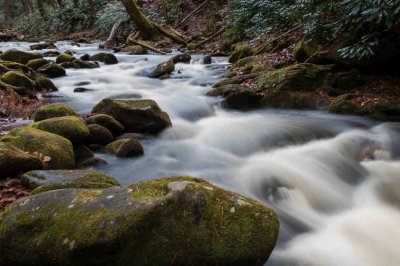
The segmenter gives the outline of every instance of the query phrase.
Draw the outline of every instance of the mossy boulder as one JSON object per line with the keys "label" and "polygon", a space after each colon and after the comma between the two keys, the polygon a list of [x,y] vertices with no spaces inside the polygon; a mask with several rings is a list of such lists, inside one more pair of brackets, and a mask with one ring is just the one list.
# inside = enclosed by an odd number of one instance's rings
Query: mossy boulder
{"label": "mossy boulder", "polygon": [[44,66],[48,64],[49,62],[49,61],[43,58],[37,58],[39,59],[34,59],[29,61],[26,65],[31,68],[35,70],[39,69],[39,68]]}
{"label": "mossy boulder", "polygon": [[85,120],[88,125],[95,124],[101,125],[111,131],[112,134],[116,136],[123,134],[125,127],[119,122],[111,116],[110,115],[102,114],[97,114],[89,117],[85,119]]}
{"label": "mossy boulder", "polygon": [[261,90],[266,91],[280,92],[287,91],[312,91],[325,85],[325,81],[328,74],[332,72],[333,68],[333,65],[318,65],[305,63],[293,65],[285,68],[272,71],[266,72],[254,79],[254,82]]}
{"label": "mossy boulder", "polygon": [[250,46],[246,45],[239,45],[237,46],[236,46],[233,52],[229,58],[228,59],[229,63],[234,63],[241,59],[251,56],[254,53],[252,48]]}
{"label": "mossy boulder", "polygon": [[296,92],[286,91],[284,92],[268,92],[264,93],[264,98],[260,101],[259,106],[264,107],[274,108],[293,109],[302,109],[307,110],[316,109],[325,102],[321,99],[315,94],[311,92]]}
{"label": "mossy boulder", "polygon": [[153,69],[151,71],[148,75],[148,77],[153,78],[159,78],[163,76],[171,74],[175,69],[175,65],[173,61],[172,60],[168,60],[168,61],[162,63],[158,65]]}
{"label": "mossy boulder", "polygon": [[37,76],[35,80],[36,84],[38,88],[38,90],[46,90],[47,92],[51,92],[58,91],[57,87],[54,84],[51,80],[47,78],[40,75],[37,75]]}
{"label": "mossy boulder", "polygon": [[6,83],[17,87],[24,87],[29,90],[31,91],[35,91],[36,89],[36,83],[28,77],[21,72],[17,71],[10,71],[1,76],[1,80]]}
{"label": "mossy boulder", "polygon": [[106,128],[102,126],[96,124],[92,124],[88,126],[89,130],[89,134],[85,140],[86,145],[87,144],[91,144],[106,145],[110,143],[114,140],[114,137],[112,133]]}
{"label": "mossy boulder", "polygon": [[143,47],[139,45],[135,45],[131,46],[128,46],[121,49],[121,52],[125,52],[130,54],[131,55],[143,55],[148,53],[146,49]]}
{"label": "mossy boulder", "polygon": [[237,194],[216,187],[202,180],[188,177],[171,177],[140,183],[125,187],[115,187],[103,189],[62,189],[34,195],[11,204],[3,213],[0,223],[0,259],[7,265],[133,265],[140,266],[144,265],[161,266],[173,264],[181,265],[264,265],[276,244],[279,230],[279,220],[273,210],[255,201]]}
{"label": "mossy boulder", "polygon": [[59,64],[66,62],[71,62],[75,60],[76,58],[73,56],[65,53],[58,55],[56,59],[56,63]]}
{"label": "mossy boulder", "polygon": [[66,104],[60,103],[53,103],[55,104],[50,104],[42,107],[37,110],[34,115],[34,120],[35,122],[43,120],[57,117],[70,116],[78,116],[78,115],[73,108]]}
{"label": "mossy boulder", "polygon": [[71,141],[71,143],[75,145],[83,142],[89,135],[89,128],[81,118],[74,116],[66,116],[62,117],[57,117],[39,121],[32,124],[30,126],[44,131],[53,133],[61,136]]}
{"label": "mossy boulder", "polygon": [[28,188],[33,190],[33,194],[41,193],[46,191],[62,189],[69,188],[85,188],[89,189],[102,188],[107,188],[121,185],[114,178],[101,173],[94,170],[46,170],[40,171],[32,171],[28,172],[21,176],[21,180],[23,185]]}
{"label": "mossy boulder", "polygon": [[95,61],[104,62],[104,63],[109,65],[112,64],[117,64],[118,62],[118,60],[115,55],[108,53],[99,53],[90,57],[91,62],[92,61]]}
{"label": "mossy boulder", "polygon": [[221,96],[225,98],[225,105],[230,108],[241,109],[245,109],[250,108],[257,107],[259,103],[263,98],[263,94],[257,93],[246,88],[241,85],[237,84],[226,84],[228,85],[223,85],[214,89],[207,94],[210,96]]}
{"label": "mossy boulder", "polygon": [[50,63],[46,65],[37,69],[37,72],[47,76],[50,78],[54,78],[61,77],[66,75],[66,70],[62,67],[54,63]]}
{"label": "mossy boulder", "polygon": [[134,157],[143,155],[144,153],[143,147],[141,143],[136,139],[128,138],[130,139],[123,139],[115,141],[111,143],[106,146],[106,152],[114,155],[118,157]]}
{"label": "mossy boulder", "polygon": [[42,43],[31,45],[30,48],[31,50],[35,50],[52,49],[58,49],[56,45],[52,42],[45,42],[47,43]]}
{"label": "mossy boulder", "polygon": [[174,64],[179,63],[190,63],[190,62],[192,58],[190,55],[190,54],[185,53],[183,54],[179,54],[171,58],[171,60],[172,60]]}
{"label": "mossy boulder", "polygon": [[75,166],[73,147],[70,141],[58,135],[30,127],[22,127],[18,128],[15,128],[2,137],[1,136],[0,141],[11,144],[26,152],[32,153],[36,153],[49,158],[47,165],[47,169],[69,169]]}
{"label": "mossy boulder", "polygon": [[79,146],[74,147],[75,161],[77,165],[87,160],[94,158],[94,154],[87,146],[83,145],[79,145]]}
{"label": "mossy boulder", "polygon": [[43,58],[43,55],[39,53],[32,53],[21,51],[16,49],[12,49],[3,53],[0,57],[2,60],[16,62],[22,64],[26,64],[31,60],[41,58]]}
{"label": "mossy boulder", "polygon": [[43,164],[41,160],[37,157],[29,154],[11,144],[0,142],[0,178],[13,177],[21,173],[32,170],[39,170],[44,168]]}
{"label": "mossy boulder", "polygon": [[151,100],[120,100],[108,98],[103,100],[94,107],[92,111],[94,113],[104,113],[113,117],[124,125],[126,129],[132,131],[132,132],[157,134],[172,124],[167,113],[163,112],[155,101]]}

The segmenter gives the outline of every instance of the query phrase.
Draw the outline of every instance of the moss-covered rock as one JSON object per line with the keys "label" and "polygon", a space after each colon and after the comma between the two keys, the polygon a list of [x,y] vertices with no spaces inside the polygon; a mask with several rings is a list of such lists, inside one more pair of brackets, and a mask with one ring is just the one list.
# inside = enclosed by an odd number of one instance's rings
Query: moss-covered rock
{"label": "moss-covered rock", "polygon": [[16,62],[22,64],[26,64],[31,60],[41,58],[43,57],[42,54],[38,53],[32,53],[21,51],[16,49],[12,49],[3,53],[0,57],[2,60]]}
{"label": "moss-covered rock", "polygon": [[248,57],[252,55],[253,55],[253,50],[250,46],[244,45],[239,45],[235,47],[235,49],[231,55],[228,60],[230,63],[234,63],[241,59]]}
{"label": "moss-covered rock", "polygon": [[26,152],[39,154],[49,159],[47,163],[47,169],[69,169],[75,166],[73,147],[70,141],[58,135],[30,127],[21,127],[19,128],[15,128],[6,135],[0,138],[0,141],[11,144]]}
{"label": "moss-covered rock", "polygon": [[114,137],[112,133],[106,128],[102,126],[96,124],[92,124],[88,126],[89,130],[89,134],[86,139],[85,142],[87,144],[91,144],[106,145],[110,143],[114,140]]}
{"label": "moss-covered rock", "polygon": [[0,178],[13,177],[21,173],[32,170],[39,170],[44,168],[43,164],[41,160],[37,157],[29,154],[18,148],[13,145],[5,143],[0,142]]}
{"label": "moss-covered rock", "polygon": [[50,104],[42,107],[38,109],[34,115],[34,120],[35,122],[43,120],[57,117],[68,116],[78,116],[78,115],[73,108],[66,104],[60,103],[53,103],[55,104]]}
{"label": "moss-covered rock", "polygon": [[71,62],[75,60],[76,58],[73,56],[65,53],[58,55],[56,59],[56,63],[59,64],[66,62]]}
{"label": "moss-covered rock", "polygon": [[39,59],[34,59],[29,61],[27,64],[27,66],[35,70],[39,69],[39,68],[44,66],[48,64],[49,62],[49,61],[43,58],[37,58]]}
{"label": "moss-covered rock", "polygon": [[111,177],[101,173],[94,170],[47,170],[45,171],[32,171],[28,172],[21,176],[21,180],[23,185],[33,190],[33,194],[41,193],[46,191],[69,188],[85,188],[89,189],[114,187],[119,185],[118,181]]}
{"label": "moss-covered rock", "polygon": [[94,154],[87,146],[83,145],[79,145],[79,146],[74,147],[75,161],[77,165],[87,160],[94,158]]}
{"label": "moss-covered rock", "polygon": [[103,100],[94,107],[92,111],[94,113],[104,113],[113,117],[124,125],[126,129],[134,132],[145,133],[151,133],[155,134],[160,132],[167,127],[172,126],[168,114],[162,111],[156,102],[152,100],[119,100],[107,98]]}
{"label": "moss-covered rock", "polygon": [[143,265],[162,266],[171,264],[182,265],[264,265],[274,247],[279,233],[279,220],[273,210],[255,201],[214,186],[202,180],[188,177],[171,177],[137,184],[125,187],[115,187],[103,189],[67,189],[51,191],[35,195],[18,201],[9,206],[3,214],[0,223],[0,259],[7,265],[99,265]]}
{"label": "moss-covered rock", "polygon": [[90,57],[91,62],[92,61],[96,61],[103,62],[106,64],[117,64],[118,62],[118,60],[115,55],[108,53],[99,53]]}
{"label": "moss-covered rock", "polygon": [[159,78],[163,76],[171,74],[175,69],[175,65],[173,61],[172,60],[168,60],[168,61],[162,63],[156,66],[148,75],[148,77],[153,78]]}
{"label": "moss-covered rock", "polygon": [[106,146],[106,152],[114,155],[118,157],[134,157],[143,155],[144,153],[143,147],[140,142],[136,139],[128,138],[130,139],[123,139],[115,141]]}
{"label": "moss-covered rock", "polygon": [[36,44],[30,46],[31,51],[32,50],[36,50],[51,49],[58,49],[56,45],[52,42],[48,42],[44,43]]}
{"label": "moss-covered rock", "polygon": [[288,91],[284,92],[277,92],[279,93],[272,92],[268,92],[264,94],[264,98],[260,101],[259,106],[266,107],[274,108],[295,109],[316,109],[320,104],[322,100],[313,93],[311,92],[295,92]]}
{"label": "moss-covered rock", "polygon": [[171,60],[172,60],[174,64],[179,63],[190,63],[191,59],[192,59],[190,55],[190,54],[185,53],[183,54],[179,54],[171,58]]}
{"label": "moss-covered rock", "polygon": [[143,47],[139,45],[135,45],[131,46],[128,46],[121,49],[121,52],[125,52],[130,54],[131,55],[143,55],[148,53],[146,49]]}
{"label": "moss-covered rock", "polygon": [[65,116],[63,117],[57,117],[39,121],[32,124],[30,126],[38,129],[56,134],[61,136],[71,141],[71,143],[75,145],[83,142],[89,135],[89,129],[88,127],[81,118],[74,116]]}
{"label": "moss-covered rock", "polygon": [[207,94],[210,96],[221,96],[225,98],[225,103],[229,108],[242,109],[257,107],[259,103],[263,97],[263,95],[252,91],[238,84],[226,84],[228,85],[223,85],[214,89]]}
{"label": "moss-covered rock", "polygon": [[42,67],[41,67],[36,71],[49,77],[50,78],[54,78],[61,77],[66,75],[66,70],[62,67],[54,63],[50,63],[46,65]]}
{"label": "moss-covered rock", "polygon": [[31,91],[35,91],[37,86],[35,82],[26,76],[22,73],[18,71],[10,71],[1,76],[1,80],[6,83],[17,87],[24,87],[29,90]]}
{"label": "moss-covered rock", "polygon": [[123,125],[111,116],[104,114],[97,114],[86,118],[86,120],[85,120],[88,125],[95,124],[101,125],[111,131],[115,137],[116,136],[120,135],[124,132],[125,128]]}
{"label": "moss-covered rock", "polygon": [[46,90],[47,92],[51,92],[58,91],[57,87],[54,84],[51,80],[47,78],[40,75],[37,75],[37,76],[35,80],[36,84],[38,88],[38,90]]}

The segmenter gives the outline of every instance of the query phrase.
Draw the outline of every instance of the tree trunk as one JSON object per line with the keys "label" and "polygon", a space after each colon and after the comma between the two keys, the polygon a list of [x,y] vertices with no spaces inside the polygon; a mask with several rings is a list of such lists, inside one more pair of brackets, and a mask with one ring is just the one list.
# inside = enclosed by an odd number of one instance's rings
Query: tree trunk
{"label": "tree trunk", "polygon": [[9,25],[10,17],[10,1],[8,0],[4,0],[4,22],[5,26],[8,26]]}
{"label": "tree trunk", "polygon": [[144,15],[140,10],[136,4],[134,0],[121,0],[125,8],[131,19],[138,28],[138,29],[141,33],[144,39],[151,40],[155,40],[160,39],[161,34],[160,33],[154,26]]}

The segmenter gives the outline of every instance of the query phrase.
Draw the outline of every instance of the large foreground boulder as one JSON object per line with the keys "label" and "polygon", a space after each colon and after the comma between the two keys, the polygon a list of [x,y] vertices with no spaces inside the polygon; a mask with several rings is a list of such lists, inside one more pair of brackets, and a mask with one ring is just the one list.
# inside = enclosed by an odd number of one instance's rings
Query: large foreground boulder
{"label": "large foreground boulder", "polygon": [[71,141],[73,145],[83,142],[89,134],[89,130],[87,126],[81,118],[74,116],[66,116],[60,117],[52,118],[36,122],[29,126],[38,129],[56,134],[61,136]]}
{"label": "large foreground boulder", "polygon": [[58,135],[29,127],[20,127],[12,130],[6,135],[0,138],[0,141],[11,144],[24,151],[31,153],[36,153],[40,156],[46,159],[47,164],[47,169],[69,169],[75,166],[73,147],[70,141]]}
{"label": "large foreground boulder", "polygon": [[160,266],[169,265],[264,265],[275,245],[279,230],[279,221],[274,211],[259,203],[234,193],[220,189],[202,180],[186,177],[173,177],[145,182],[125,187],[115,187],[103,189],[62,189],[39,194],[17,201],[5,210],[0,221],[0,260],[7,265],[144,265]]}
{"label": "large foreground boulder", "polygon": [[78,115],[73,108],[66,104],[60,103],[53,103],[55,104],[50,104],[42,107],[38,109],[34,115],[34,120],[35,122],[43,120],[57,117],[68,116],[78,116]]}
{"label": "large foreground boulder", "polygon": [[0,178],[12,177],[20,173],[32,170],[38,170],[43,169],[43,164],[41,160],[37,157],[29,154],[18,148],[10,144],[0,142]]}
{"label": "large foreground boulder", "polygon": [[47,191],[68,188],[85,188],[89,189],[96,188],[107,188],[117,186],[119,186],[119,182],[112,177],[103,174],[94,170],[39,170],[37,171],[31,171],[24,174],[21,178],[23,185],[28,188],[33,190],[33,194],[41,193]]}
{"label": "large foreground boulder", "polygon": [[92,113],[105,113],[115,118],[125,126],[126,130],[130,130],[134,132],[145,133],[151,133],[155,134],[160,132],[167,127],[171,126],[171,122],[167,113],[163,112],[155,101],[151,100],[119,100],[107,98],[103,100],[94,107]]}
{"label": "large foreground boulder", "polygon": [[22,64],[26,64],[31,60],[41,58],[43,58],[43,55],[39,53],[32,53],[21,51],[16,49],[12,49],[3,53],[0,57],[2,60],[16,62]]}
{"label": "large foreground boulder", "polygon": [[6,83],[17,87],[24,87],[29,90],[31,91],[35,91],[36,89],[36,83],[28,77],[21,72],[17,71],[10,71],[1,76],[1,80]]}

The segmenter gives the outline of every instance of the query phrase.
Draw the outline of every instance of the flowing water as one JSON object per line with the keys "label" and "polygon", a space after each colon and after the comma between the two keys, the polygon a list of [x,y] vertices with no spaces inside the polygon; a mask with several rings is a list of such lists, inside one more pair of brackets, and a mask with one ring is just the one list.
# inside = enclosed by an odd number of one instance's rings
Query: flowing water
{"label": "flowing water", "polygon": [[[400,161],[400,123],[379,123],[360,117],[339,116],[317,111],[310,112],[268,109],[249,112],[239,112],[221,108],[220,99],[205,96],[211,85],[219,80],[228,66],[225,58],[214,58],[213,64],[207,66],[199,63],[201,56],[195,57],[191,64],[178,64],[172,79],[164,80],[149,79],[143,75],[151,67],[166,60],[169,56],[131,56],[124,54],[116,54],[121,63],[92,70],[67,70],[68,77],[53,79],[60,91],[54,94],[55,99],[68,102],[83,114],[88,113],[97,102],[106,97],[125,98],[149,98],[154,100],[170,115],[173,126],[156,137],[143,140],[145,156],[137,159],[120,159],[103,154],[97,155],[110,163],[106,166],[101,166],[99,170],[116,177],[124,184],[171,175],[189,175],[204,178],[219,186],[244,194],[267,204],[276,210],[281,220],[281,231],[277,247],[266,265],[342,265],[389,266],[400,265]],[[61,50],[72,50],[79,54],[98,52],[96,45],[71,46],[67,43],[57,43]],[[85,88],[94,90],[83,93],[72,93],[80,82],[90,82]],[[27,44],[2,43],[0,49],[5,50],[11,47],[27,48]]]}

